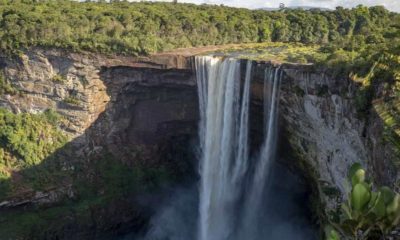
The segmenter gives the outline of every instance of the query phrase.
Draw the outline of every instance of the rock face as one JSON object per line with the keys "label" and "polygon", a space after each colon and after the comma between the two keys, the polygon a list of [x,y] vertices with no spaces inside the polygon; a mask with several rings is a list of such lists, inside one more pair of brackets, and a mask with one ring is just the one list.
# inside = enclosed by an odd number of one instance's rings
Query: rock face
{"label": "rock face", "polygon": [[[64,151],[57,153],[57,164],[61,163],[60,174],[66,176],[56,185],[39,189],[26,189],[13,194],[5,199],[0,199],[0,212],[8,213],[22,209],[29,210],[31,206],[42,206],[46,208],[67,199],[77,202],[92,187],[99,199],[104,198],[104,182],[115,178],[122,179],[110,184],[107,195],[111,199],[118,198],[107,203],[106,207],[95,204],[81,213],[66,212],[60,222],[63,226],[59,229],[52,229],[42,235],[34,235],[28,231],[34,231],[27,226],[26,231],[28,238],[43,238],[82,239],[73,234],[91,234],[98,231],[102,233],[107,232],[129,231],[136,228],[143,228],[149,216],[149,209],[144,208],[124,192],[117,192],[112,184],[120,184],[124,176],[119,176],[119,171],[134,180],[139,178],[142,182],[163,176],[152,176],[163,172],[150,172],[161,166],[169,174],[180,175],[188,167],[179,161],[191,158],[185,155],[192,146],[191,141],[196,139],[198,118],[197,93],[194,76],[191,66],[191,58],[166,55],[138,58],[105,56],[86,53],[77,54],[55,49],[32,49],[17,56],[0,56],[0,70],[8,83],[18,90],[18,94],[11,95],[7,94],[0,95],[0,106],[17,113],[22,112],[37,113],[52,109],[59,113],[63,118],[60,129],[71,139]],[[148,180],[142,176],[137,176],[131,172],[143,167],[149,169]],[[112,155],[111,162],[104,163],[103,155]],[[113,171],[113,166],[106,166],[114,161],[117,166]],[[116,209],[124,214],[117,215],[112,209]],[[103,173],[105,167],[111,169],[108,173]],[[87,182],[83,190],[80,181]],[[20,235],[10,235],[11,239]],[[64,232],[72,236],[63,236]],[[85,217],[77,217],[78,213]],[[132,192],[130,185],[128,191]]]}
{"label": "rock face", "polygon": [[[70,53],[60,50],[52,50],[35,49],[28,51],[16,58],[1,57],[0,62],[6,78],[21,93],[14,95],[0,95],[0,106],[7,108],[15,112],[28,112],[33,113],[42,112],[48,109],[54,109],[66,119],[63,129],[69,136],[82,154],[90,154],[106,145],[115,153],[120,154],[118,147],[126,144],[130,147],[141,148],[145,145],[155,144],[166,135],[177,134],[184,132],[194,133],[197,119],[197,103],[194,77],[190,69],[190,60],[182,57],[165,55],[149,58],[108,57],[99,55]],[[147,151],[154,152],[152,145]]]}
{"label": "rock face", "polygon": [[[284,73],[281,87],[280,104],[280,115],[281,143],[280,148],[283,154],[289,151],[293,162],[287,162],[286,164],[302,169],[308,179],[313,182],[314,189],[325,208],[325,213],[337,209],[339,201],[345,197],[349,188],[347,177],[348,171],[351,165],[357,162],[361,163],[368,171],[376,182],[394,187],[398,186],[400,178],[400,173],[394,164],[395,154],[383,140],[383,131],[384,125],[382,120],[372,109],[367,118],[358,115],[355,98],[358,85],[348,79],[338,79],[330,77],[328,73],[310,66],[284,64],[280,66]],[[256,77],[252,87],[253,105],[262,105],[262,84],[265,65],[274,65],[274,63],[257,63]],[[259,128],[259,124],[252,122]],[[260,116],[257,121],[262,121]],[[257,111],[251,115],[257,115]]]}
{"label": "rock face", "polygon": [[305,167],[309,168],[308,173],[317,183],[319,195],[328,209],[336,209],[336,200],[346,193],[347,174],[350,167],[353,163],[360,162],[365,166],[369,166],[369,155],[362,136],[365,123],[357,118],[356,110],[351,97],[354,90],[349,82],[332,79],[321,73],[309,71],[307,72],[288,69],[286,73],[286,82],[283,86],[282,101],[282,117],[286,134],[292,147],[298,156],[305,161]]}
{"label": "rock face", "polygon": [[92,146],[90,151],[94,151],[97,147],[106,146],[108,150],[126,160],[130,159],[154,163],[161,159],[163,152],[159,149],[168,144],[170,138],[188,135],[196,136],[198,113],[196,88],[193,74],[189,71],[182,69],[165,70],[119,67],[102,69],[101,77],[107,86],[108,94],[111,98],[107,111],[102,114],[99,119],[87,133],[87,142],[91,141]]}
{"label": "rock face", "polygon": [[373,179],[379,184],[384,184],[396,188],[400,179],[400,173],[394,164],[395,154],[384,142],[383,137],[384,123],[372,109],[368,117],[360,117],[357,111],[355,99],[357,88],[356,84],[348,79],[334,79],[324,72],[317,69],[295,68],[287,66],[284,70],[285,76],[283,80],[281,98],[281,127],[294,154],[304,161],[301,167],[315,182],[322,204],[326,206],[325,213],[337,209],[339,200],[346,198],[346,194],[350,187],[347,178],[348,171],[351,165],[357,162],[361,163],[368,171]]}
{"label": "rock face", "polygon": [[[297,145],[306,153],[310,154],[308,158],[316,160],[314,167],[320,170],[319,173],[321,180],[332,183],[337,186],[343,191],[344,187],[342,182],[347,174],[348,167],[355,162],[360,161],[365,164],[367,161],[367,153],[362,140],[363,123],[357,118],[355,108],[352,100],[347,97],[352,94],[350,89],[346,91],[346,86],[318,74],[304,74],[299,77],[291,71],[287,74],[301,83],[297,86],[304,90],[304,95],[296,99],[286,97],[289,106],[299,106],[299,109],[290,108],[286,110],[288,114],[284,115],[291,116],[286,119],[291,126],[289,131],[294,131],[299,137],[301,136],[307,142],[299,142]],[[325,92],[321,93],[322,89],[329,89]]]}
{"label": "rock face", "polygon": [[[193,70],[193,55],[186,53],[182,55],[172,54],[157,55],[146,58],[136,58],[100,55],[85,53],[78,54],[56,49],[32,49],[16,57],[0,56],[0,65],[7,80],[21,92],[16,95],[0,95],[0,106],[5,107],[15,112],[41,112],[49,108],[58,111],[66,120],[62,128],[72,141],[80,160],[84,161],[89,157],[103,151],[109,152],[128,165],[133,166],[138,162],[155,165],[164,160],[174,142],[179,141],[186,143],[197,136],[198,107],[195,74]],[[349,166],[355,162],[360,162],[373,172],[376,180],[394,186],[400,177],[389,161],[391,153],[382,143],[382,123],[374,112],[365,120],[358,119],[354,99],[356,85],[348,80],[332,78],[311,66],[283,64],[284,77],[282,83],[280,101],[280,124],[285,142],[298,159],[291,164],[302,169],[309,178],[316,184],[318,193],[330,209],[335,207],[337,197],[341,197],[345,191],[345,180]],[[252,85],[252,136],[255,140],[262,131],[261,114],[263,72],[266,66],[273,63],[259,62],[255,66],[256,75]]]}

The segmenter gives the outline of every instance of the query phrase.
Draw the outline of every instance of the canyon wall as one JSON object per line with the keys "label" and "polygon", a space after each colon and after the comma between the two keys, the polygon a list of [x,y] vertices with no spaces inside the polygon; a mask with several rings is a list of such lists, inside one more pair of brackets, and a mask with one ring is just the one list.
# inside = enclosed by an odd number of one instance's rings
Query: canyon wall
{"label": "canyon wall", "polygon": [[[174,135],[195,133],[198,116],[197,105],[197,95],[194,78],[189,60],[175,56],[160,56],[152,58],[135,58],[69,53],[63,50],[54,50],[34,49],[16,56],[10,57],[4,56],[0,57],[0,63],[6,79],[18,90],[18,94],[11,95],[7,94],[0,95],[0,106],[17,113],[21,112],[38,113],[52,108],[64,118],[61,128],[68,135],[80,156],[84,157],[101,150],[106,146],[115,154],[124,156],[124,151],[129,148],[136,148],[156,155],[157,149],[164,139]],[[142,157],[150,159],[155,156]],[[122,153],[120,148],[126,148]]]}
{"label": "canyon wall", "polygon": [[[125,165],[133,167],[139,162],[147,166],[156,166],[162,163],[171,168],[180,167],[179,153],[183,147],[192,151],[196,146],[198,113],[196,81],[193,66],[193,54],[200,53],[164,54],[139,58],[100,55],[87,53],[71,53],[64,50],[35,48],[15,56],[0,56],[0,65],[5,77],[20,92],[14,95],[4,94],[0,96],[0,106],[9,109],[15,113],[23,112],[38,113],[51,108],[63,116],[62,130],[71,140],[70,145],[73,149],[73,157],[65,157],[65,161],[87,162],[85,166],[90,166],[89,159],[94,159],[105,152],[109,153]],[[336,79],[327,72],[309,65],[284,64],[280,66],[284,72],[281,89],[280,104],[281,151],[291,155],[284,161],[295,170],[300,170],[312,183],[322,203],[330,209],[334,209],[346,190],[346,177],[348,169],[352,163],[361,162],[373,175],[378,182],[394,186],[399,182],[399,174],[390,159],[395,156],[384,143],[382,137],[383,122],[373,110],[365,119],[358,116],[354,99],[358,86],[347,79]],[[262,133],[261,113],[263,74],[266,66],[279,63],[257,61],[255,68],[255,75],[252,85],[252,96],[251,137],[256,145]],[[74,194],[66,194],[74,189],[61,192],[61,198],[45,192],[40,195],[32,193],[22,201],[35,203],[56,201]],[[8,207],[16,206],[21,200],[20,196],[18,200],[8,199],[0,205]],[[185,167],[178,172],[184,175]],[[197,175],[193,170],[190,174]]]}

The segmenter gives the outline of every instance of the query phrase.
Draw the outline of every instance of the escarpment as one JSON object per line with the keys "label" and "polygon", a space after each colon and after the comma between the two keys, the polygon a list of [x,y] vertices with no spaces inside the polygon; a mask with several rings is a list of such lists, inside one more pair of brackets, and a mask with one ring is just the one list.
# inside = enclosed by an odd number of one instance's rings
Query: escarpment
{"label": "escarpment", "polygon": [[[23,192],[15,192],[0,201],[0,210],[12,211],[22,205],[50,205],[63,200],[80,198],[79,185],[75,180],[83,177],[88,183],[96,186],[95,192],[101,195],[108,190],[96,180],[104,169],[97,166],[97,161],[106,155],[113,157],[107,164],[121,164],[129,169],[141,168],[160,169],[176,180],[187,174],[196,179],[197,162],[193,161],[195,153],[199,115],[196,79],[193,67],[194,55],[202,52],[180,52],[136,58],[85,53],[70,53],[65,50],[34,48],[14,57],[0,56],[0,65],[6,79],[16,89],[18,93],[0,95],[0,106],[6,108],[15,113],[23,112],[38,113],[51,109],[63,116],[60,127],[69,140],[67,152],[60,152],[60,171],[67,175],[66,180],[53,185],[51,189],[31,188]],[[299,171],[312,182],[320,201],[328,207],[327,211],[336,208],[337,200],[343,197],[348,168],[353,162],[361,162],[372,172],[378,181],[394,186],[399,182],[400,177],[390,159],[393,154],[382,139],[383,122],[373,110],[366,118],[359,118],[355,104],[356,84],[347,79],[336,79],[323,70],[310,65],[286,64],[257,61],[254,70],[255,77],[251,84],[250,135],[253,144],[260,144],[259,136],[262,132],[262,85],[264,70],[268,65],[279,65],[283,71],[280,99],[279,122],[281,133],[279,149],[286,157],[283,161],[295,171]],[[147,214],[132,208],[133,215]],[[138,219],[133,218],[126,221],[142,224]],[[113,224],[117,225],[122,219],[113,219]],[[19,178],[19,174],[12,174],[11,179]],[[77,166],[82,166],[85,170],[80,172]],[[114,194],[119,196],[119,187]]]}

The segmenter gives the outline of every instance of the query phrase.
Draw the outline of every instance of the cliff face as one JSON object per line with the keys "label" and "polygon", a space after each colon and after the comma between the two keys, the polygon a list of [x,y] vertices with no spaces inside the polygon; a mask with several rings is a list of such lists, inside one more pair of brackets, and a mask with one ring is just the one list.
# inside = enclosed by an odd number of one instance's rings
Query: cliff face
{"label": "cliff face", "polygon": [[106,146],[108,150],[126,160],[142,161],[155,163],[161,159],[165,153],[159,149],[167,145],[171,138],[188,135],[196,136],[198,114],[197,101],[197,94],[192,73],[186,70],[178,69],[169,70],[117,67],[102,69],[101,77],[108,87],[108,94],[112,97],[106,111],[88,133],[87,141],[92,141],[93,146],[90,151],[95,150],[96,146]]}
{"label": "cliff face", "polygon": [[[86,167],[94,164],[87,159],[94,159],[105,152],[110,153],[123,164],[134,168],[139,162],[145,166],[155,166],[166,163],[166,167],[175,168],[180,164],[179,149],[183,146],[187,149],[192,148],[190,141],[196,139],[198,116],[197,93],[192,53],[168,54],[154,56],[146,58],[136,58],[70,53],[60,50],[31,49],[17,57],[0,57],[0,65],[7,80],[20,91],[17,95],[0,95],[0,105],[15,112],[41,112],[47,109],[54,109],[64,117],[62,129],[70,138],[75,162],[85,162]],[[382,139],[383,122],[373,111],[367,119],[358,118],[354,100],[357,85],[346,80],[332,78],[311,66],[285,64],[281,66],[285,74],[282,82],[280,100],[280,121],[282,144],[280,148],[284,151],[291,150],[293,157],[288,164],[302,170],[308,179],[314,182],[322,201],[331,209],[335,207],[338,198],[342,197],[345,190],[344,184],[349,166],[355,162],[361,162],[371,171],[379,182],[395,185],[399,178],[398,171],[392,166],[390,149],[384,146]],[[259,139],[262,132],[261,114],[263,71],[266,66],[273,63],[258,62],[255,69],[256,73],[252,86],[252,139]],[[23,200],[34,203],[58,201],[61,197],[43,197],[38,200],[35,193]],[[9,199],[0,206],[16,206],[19,200]],[[74,196],[69,187],[67,191],[61,191],[61,195]]]}
{"label": "cliff face", "polygon": [[[357,84],[348,79],[338,79],[330,76],[328,72],[309,66],[290,65],[284,64],[282,68],[285,73],[282,81],[280,101],[280,113],[281,143],[280,148],[283,155],[289,155],[290,162],[286,163],[303,170],[307,178],[311,181],[324,207],[324,214],[328,214],[331,210],[335,211],[348,190],[347,174],[350,167],[353,163],[360,162],[371,174],[373,179],[380,184],[395,187],[399,185],[400,173],[395,165],[396,155],[384,140],[383,135],[384,124],[382,120],[372,107],[366,117],[359,114],[355,100],[358,88]],[[261,94],[256,90],[263,88],[257,85],[261,83],[261,74],[258,73],[253,89],[256,101],[261,101]],[[259,63],[260,72],[266,67]]]}
{"label": "cliff face", "polygon": [[[154,186],[181,179],[183,174],[192,174],[188,167],[193,158],[191,141],[195,141],[197,134],[196,128],[198,119],[197,94],[190,59],[168,55],[146,58],[133,58],[71,53],[61,50],[33,49],[17,56],[0,56],[0,67],[5,79],[19,92],[15,94],[1,94],[0,99],[0,106],[15,112],[41,113],[51,108],[61,115],[60,129],[69,139],[69,143],[36,166],[25,169],[11,169],[11,178],[4,180],[0,178],[0,185],[4,182],[18,188],[5,197],[0,199],[1,222],[6,221],[0,229],[0,234],[13,239],[17,237],[53,239],[57,237],[72,239],[84,235],[99,232],[121,232],[136,228],[141,230],[152,211],[136,200],[137,192],[150,191]],[[57,221],[62,226],[49,226],[50,230],[38,233],[33,230],[43,227],[38,224],[48,225],[40,215],[35,212],[36,207],[46,207],[55,205],[61,213]],[[14,227],[24,216],[18,211],[23,208],[41,221],[29,223],[20,229]],[[19,186],[25,182],[36,181],[28,176],[41,173],[41,167],[49,169],[50,179],[46,176],[33,186],[27,185]],[[73,201],[72,210],[62,209],[58,207],[62,201]],[[82,208],[88,201],[92,203]],[[124,214],[115,215],[116,211]]]}
{"label": "cliff face", "polygon": [[[317,182],[320,196],[327,205],[327,210],[335,209],[337,203],[336,200],[345,197],[346,189],[348,192],[347,175],[350,166],[355,162],[359,162],[366,167],[376,182],[394,187],[399,183],[400,175],[394,164],[395,155],[383,140],[383,121],[372,108],[366,118],[358,115],[355,98],[358,89],[354,82],[344,79],[334,79],[318,71],[304,72],[287,70],[287,80],[288,86],[284,86],[282,102],[283,110],[282,117],[285,121],[285,130],[291,145],[311,169],[311,174]],[[302,90],[297,96],[293,94],[294,87]]]}
{"label": "cliff face", "polygon": [[[20,91],[17,95],[0,95],[0,106],[7,108],[16,113],[23,112],[35,113],[42,112],[48,109],[55,109],[64,119],[62,129],[69,136],[80,155],[86,156],[100,150],[106,145],[114,154],[125,156],[120,148],[142,148],[144,155],[156,154],[156,145],[169,136],[195,132],[197,118],[197,100],[194,76],[190,69],[190,62],[184,58],[176,56],[160,56],[156,58],[133,58],[69,53],[59,50],[49,50],[35,49],[22,54],[16,58],[1,57],[0,61],[6,79]],[[144,156],[144,158],[153,160],[154,156]]]}

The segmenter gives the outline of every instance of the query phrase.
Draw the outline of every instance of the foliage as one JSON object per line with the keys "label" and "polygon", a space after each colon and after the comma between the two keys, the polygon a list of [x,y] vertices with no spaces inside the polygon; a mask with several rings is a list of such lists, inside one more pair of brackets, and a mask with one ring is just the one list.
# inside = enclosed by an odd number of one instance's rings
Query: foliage
{"label": "foliage", "polygon": [[212,53],[218,55],[220,54],[227,55],[231,54],[238,58],[242,58],[256,60],[262,60],[264,61],[269,60],[285,62],[302,63],[311,63],[322,56],[323,53],[320,52],[320,47],[317,45],[308,45],[300,43],[294,43],[290,44],[279,42],[270,42],[266,43],[240,44]]}
{"label": "foliage", "polygon": [[[11,187],[8,180],[12,171],[18,170],[34,166],[40,163],[65,144],[67,139],[57,127],[60,120],[60,116],[52,110],[48,110],[43,113],[37,114],[23,113],[15,114],[3,108],[0,108],[0,197],[4,197]],[[30,177],[35,178],[35,176]]]}
{"label": "foliage", "polygon": [[219,6],[142,2],[113,1],[112,3],[98,2],[84,2],[60,0],[46,0],[42,1],[26,0],[3,0],[0,4],[0,49],[10,52],[32,46],[42,46],[68,48],[76,50],[86,50],[107,53],[115,53],[139,55],[179,48],[195,46],[218,45],[231,43],[280,42],[299,42],[307,44],[324,44],[332,42],[345,40],[344,47],[361,48],[365,43],[372,44],[379,44],[396,33],[396,22],[399,14],[392,13],[381,7],[373,7],[369,8],[361,6],[353,9],[338,8],[334,11],[322,11],[318,10],[308,11],[297,9],[287,9],[279,11],[252,10]]}
{"label": "foliage", "polygon": [[390,54],[384,54],[376,68],[377,68],[380,74],[380,78],[379,81],[383,90],[382,96],[372,102],[372,108],[382,120],[384,124],[383,138],[384,142],[389,144],[393,151],[394,155],[393,163],[398,167],[400,167],[400,99],[400,52],[393,49]]}
{"label": "foliage", "polygon": [[[59,117],[54,111],[50,110],[40,114],[32,114],[26,113],[14,114],[7,110],[0,108],[0,147],[4,153],[3,157],[0,159],[0,163],[10,167],[15,166],[29,166],[38,164],[43,159],[52,153],[57,149],[64,145],[66,139],[57,128]],[[9,158],[6,153],[12,153],[13,157]]]}
{"label": "foliage", "polygon": [[73,199],[66,199],[58,205],[50,207],[42,207],[26,208],[22,211],[15,210],[0,214],[0,236],[6,239],[44,239],[49,232],[53,238],[55,234],[65,234],[65,226],[72,224],[83,229],[93,229],[93,222],[107,221],[103,219],[93,219],[94,214],[105,215],[101,212],[109,208],[114,202],[128,197],[130,205],[132,200],[130,198],[133,194],[145,191],[150,191],[171,180],[169,173],[162,167],[137,166],[131,167],[124,164],[107,152],[102,152],[101,156],[89,164],[90,166],[77,165],[72,178],[73,185],[75,196]]}
{"label": "foliage", "polygon": [[374,109],[382,120],[384,124],[383,139],[386,142],[390,144],[394,153],[396,158],[393,162],[396,167],[400,168],[400,126],[399,124],[400,120],[399,115],[400,117],[400,111],[399,106],[400,97],[394,97],[392,98],[386,99],[386,102],[382,99],[374,101],[373,106]]}
{"label": "foliage", "polygon": [[[351,183],[352,188],[349,193],[347,201],[342,204],[340,223],[334,224],[339,231],[347,238],[354,239],[376,239],[372,236],[384,236],[400,224],[400,194],[393,191],[387,187],[380,187],[375,190],[374,186],[366,178],[366,173],[360,164],[356,163],[350,168],[349,175],[349,180]],[[339,235],[332,229],[327,232],[327,239],[339,239],[334,235]]]}
{"label": "foliage", "polygon": [[340,240],[340,236],[339,235],[331,226],[327,226],[325,229],[326,240]]}
{"label": "foliage", "polygon": [[18,91],[7,81],[2,72],[0,72],[0,95],[5,94],[14,95],[18,93]]}
{"label": "foliage", "polygon": [[168,172],[161,166],[157,167],[143,166],[137,163],[134,167],[130,167],[116,159],[112,154],[105,152],[101,158],[95,161],[90,167],[95,173],[96,178],[94,183],[87,183],[85,178],[78,177],[77,181],[82,183],[76,184],[80,190],[81,188],[80,194],[87,195],[87,191],[95,186],[92,192],[96,196],[100,190],[105,195],[116,197],[120,195],[127,196],[133,193],[151,189],[158,186],[163,183],[167,182],[170,178]]}
{"label": "foliage", "polygon": [[[344,78],[349,76],[358,86],[354,101],[360,118],[366,118],[372,113],[376,113],[382,120],[384,127],[383,138],[384,142],[388,144],[394,153],[392,160],[394,164],[398,167],[400,166],[400,110],[399,106],[400,98],[400,37],[400,30],[398,30],[398,34],[394,35],[392,39],[388,39],[384,42],[377,44],[365,44],[359,51],[341,50],[342,54],[346,56],[344,61],[331,62],[336,57],[328,57],[327,61],[323,61],[318,63],[332,69],[337,74]],[[329,50],[324,50],[327,46],[322,47],[322,51],[324,51],[331,55],[335,51],[331,49],[340,47],[340,43],[337,47],[331,46]]]}
{"label": "foliage", "polygon": [[55,74],[52,79],[52,81],[60,83],[64,83],[66,80],[67,79],[63,76],[58,74]]}
{"label": "foliage", "polygon": [[71,96],[66,97],[63,101],[68,104],[78,106],[82,103],[81,102],[76,96],[71,95]]}

